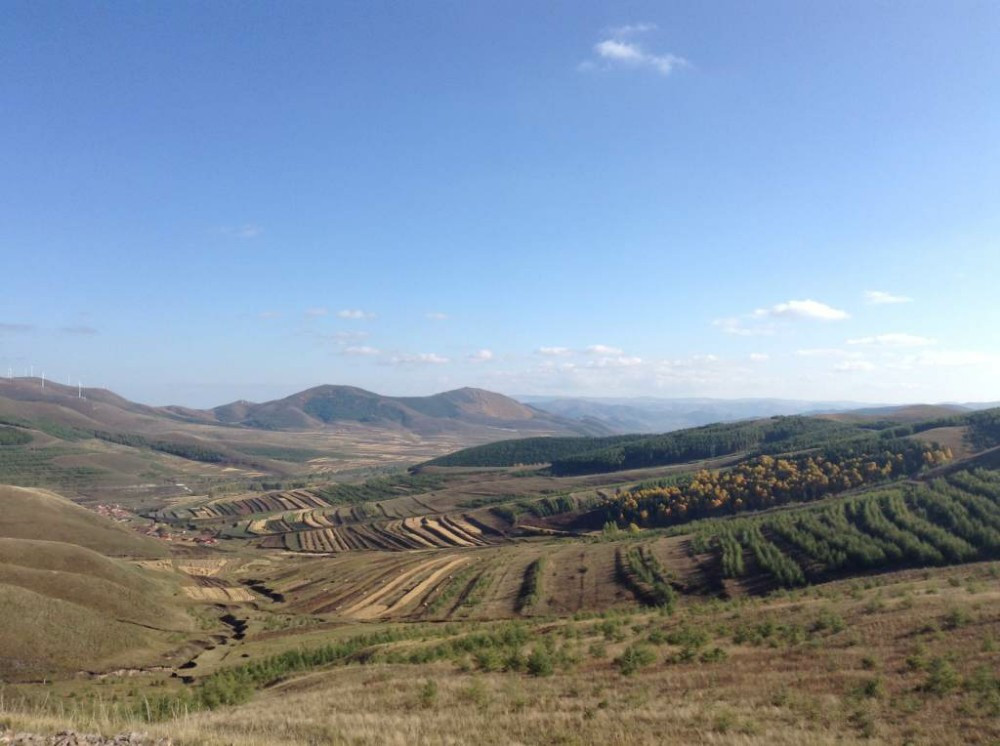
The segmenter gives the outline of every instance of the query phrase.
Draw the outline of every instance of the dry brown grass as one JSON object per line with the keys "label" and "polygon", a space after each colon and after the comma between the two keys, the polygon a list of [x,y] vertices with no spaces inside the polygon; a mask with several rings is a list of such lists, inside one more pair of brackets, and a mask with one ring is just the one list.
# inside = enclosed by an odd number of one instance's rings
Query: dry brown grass
{"label": "dry brown grass", "polygon": [[79,545],[109,556],[160,557],[167,555],[167,549],[161,542],[138,534],[73,503],[68,499],[47,490],[0,486],[0,537],[7,538],[51,541]]}
{"label": "dry brown grass", "polygon": [[[1000,637],[1000,590],[997,586],[998,565],[989,563],[839,582],[765,599],[691,604],[670,617],[646,610],[580,619],[534,621],[526,652],[546,637],[577,661],[544,679],[517,673],[479,673],[469,657],[427,663],[350,665],[301,675],[258,693],[249,704],[145,726],[115,718],[93,703],[54,722],[11,707],[0,719],[26,729],[55,728],[72,719],[78,727],[112,731],[132,728],[173,737],[178,745],[351,744],[644,744],[677,743],[734,744],[992,744],[1000,737],[1000,692],[962,687],[984,669],[998,676],[996,646]],[[726,659],[712,662],[683,658],[684,643],[664,638],[684,630],[704,631],[708,637],[699,651],[722,648]],[[644,644],[656,650],[656,662],[631,676],[622,676],[613,660],[629,645]],[[948,660],[960,680],[955,689],[939,693],[925,691],[928,660]],[[479,623],[460,623],[424,643],[418,638],[395,645],[401,652],[480,629]],[[308,643],[289,637],[284,649],[321,642],[323,632],[316,631]],[[351,629],[342,627],[328,634],[343,637]]]}

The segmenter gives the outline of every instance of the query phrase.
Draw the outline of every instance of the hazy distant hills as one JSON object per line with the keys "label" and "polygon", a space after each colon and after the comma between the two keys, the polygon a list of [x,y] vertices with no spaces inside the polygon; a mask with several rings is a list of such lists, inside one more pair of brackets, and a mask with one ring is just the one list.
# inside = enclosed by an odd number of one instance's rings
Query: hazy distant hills
{"label": "hazy distant hills", "polygon": [[[424,397],[392,397],[349,386],[324,385],[309,389],[282,399],[259,404],[237,402],[211,409],[212,419],[220,423],[267,429],[307,429],[327,427],[345,423],[356,423],[376,427],[399,428],[427,436],[493,429],[541,434],[595,434],[609,432],[601,423],[588,423],[537,408],[496,393],[474,388],[464,388]],[[198,418],[204,422],[206,413],[199,413]]]}
{"label": "hazy distant hills", "polygon": [[0,382],[0,416],[37,420],[80,429],[146,433],[174,430],[184,424],[216,425],[277,431],[314,430],[351,426],[407,432],[420,436],[468,436],[475,440],[532,435],[606,435],[610,430],[598,422],[587,422],[543,410],[487,390],[464,388],[424,397],[389,397],[351,386],[321,385],[281,399],[260,403],[239,401],[206,410],[177,406],[153,407],[132,402],[104,389],[78,389],[48,382],[42,387],[40,380],[23,378]]}
{"label": "hazy distant hills", "polygon": [[135,403],[105,390],[68,387],[34,378],[0,379],[0,484],[53,488],[69,495],[95,500],[115,489],[115,498],[142,501],[161,495],[184,494],[223,482],[289,478],[404,466],[472,445],[524,437],[608,435],[606,425],[562,417],[492,392],[467,388],[424,397],[391,397],[348,386],[319,386],[278,400],[259,403],[239,401],[206,410],[179,406],[156,407]]}
{"label": "hazy distant hills", "polygon": [[557,415],[595,425],[602,425],[615,433],[658,433],[715,423],[782,415],[809,414],[836,414],[849,412],[860,417],[877,417],[925,419],[968,410],[990,408],[996,404],[962,404],[885,406],[846,401],[821,401],[774,399],[651,398],[554,398],[523,396],[520,400]]}

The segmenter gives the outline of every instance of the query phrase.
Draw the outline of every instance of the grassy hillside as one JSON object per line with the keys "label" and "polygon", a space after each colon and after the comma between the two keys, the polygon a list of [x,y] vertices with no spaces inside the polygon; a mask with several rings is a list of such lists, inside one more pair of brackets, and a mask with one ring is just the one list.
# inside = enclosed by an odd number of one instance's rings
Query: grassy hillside
{"label": "grassy hillside", "polygon": [[810,745],[880,743],[990,744],[997,739],[1000,683],[995,667],[998,596],[995,590],[996,563],[920,572],[911,571],[790,592],[754,602],[709,600],[680,607],[668,616],[658,609],[624,608],[606,614],[494,623],[374,625],[294,635],[284,648],[249,645],[247,658],[184,688],[174,684],[142,688],[141,678],[67,701],[22,691],[6,697],[0,717],[16,731],[56,732],[69,725],[107,733],[135,730],[203,746],[422,743],[627,744],[684,743]]}
{"label": "grassy hillside", "polygon": [[710,425],[658,435],[624,435],[601,438],[539,438],[510,440],[462,450],[430,461],[423,465],[484,467],[550,463],[554,475],[587,474],[666,465],[722,456],[752,450],[790,450],[842,438],[864,435],[870,431],[855,426],[816,418],[789,416],[742,422]]}
{"label": "grassy hillside", "polygon": [[79,670],[95,670],[114,665],[137,665],[162,646],[155,633],[141,626],[118,620],[111,614],[23,587],[0,582],[0,680],[31,679]]}
{"label": "grassy hillside", "polygon": [[465,449],[430,460],[420,466],[471,467],[503,467],[524,465],[545,464],[561,459],[630,442],[644,440],[647,436],[640,435],[621,435],[605,437],[543,437],[506,440]]}
{"label": "grassy hillside", "polygon": [[[980,450],[1000,444],[1000,409],[950,415],[947,408],[904,408],[901,420],[890,419],[887,413],[851,418],[780,416],[760,420],[710,425],[658,435],[630,435],[605,438],[546,438],[516,439],[463,450],[431,460],[422,465],[447,466],[490,467],[548,463],[553,474],[562,476],[599,473],[676,464],[733,454],[775,454],[852,442],[869,443],[874,450],[880,448],[880,441],[910,436],[934,429],[962,428],[972,450]],[[948,415],[913,421],[919,413]]]}
{"label": "grassy hillside", "polygon": [[178,592],[176,584],[158,578],[139,568],[78,546],[59,542],[0,539],[0,585],[17,586],[105,614],[117,620],[166,629],[187,629],[191,624],[187,617],[167,600]]}
{"label": "grassy hillside", "polygon": [[156,574],[107,555],[153,558],[167,554],[161,543],[136,534],[51,492],[0,486],[0,678],[15,679],[35,677],[85,668],[94,670],[113,665],[137,665],[168,649],[170,637],[191,634],[192,628],[177,578]]}
{"label": "grassy hillside", "polygon": [[243,401],[209,410],[143,406],[100,389],[74,389],[49,382],[43,387],[39,378],[0,381],[0,484],[50,488],[80,498],[106,499],[112,488],[118,501],[149,508],[160,497],[221,490],[235,491],[263,481],[272,484],[301,484],[317,476],[411,464],[465,446],[489,442],[510,435],[585,435],[606,433],[602,425],[590,426],[527,406],[501,395],[477,389],[461,389],[427,397],[389,397],[352,387],[323,385],[282,399],[258,404]]}
{"label": "grassy hillside", "polygon": [[[3,717],[46,727],[57,706],[65,724],[105,701],[102,728],[141,728],[202,744],[452,742],[591,743],[716,742],[720,743],[989,742],[999,737],[1000,683],[993,666],[1000,597],[994,590],[1000,556],[1000,470],[996,411],[914,422],[784,417],[616,439],[527,439],[461,452],[459,459],[522,463],[547,456],[554,468],[453,469],[439,464],[409,476],[185,499],[154,515],[178,530],[191,523],[216,534],[222,550],[199,547],[136,567],[76,547],[25,539],[0,539],[0,602],[6,601],[7,642],[0,637],[0,676],[25,678],[29,672],[137,664],[137,675],[101,686],[61,675],[55,706],[36,686],[15,689],[29,700]],[[13,490],[27,516],[42,501],[81,534],[83,517],[48,492]],[[79,621],[83,643],[48,624],[54,614]],[[104,519],[85,527],[105,547],[120,547]],[[931,435],[961,438],[969,458],[954,459]],[[182,608],[195,603],[205,635],[187,633]]]}
{"label": "grassy hillside", "polygon": [[238,402],[215,408],[212,412],[217,421],[265,429],[313,429],[354,423],[384,429],[405,430],[426,437],[446,434],[483,433],[482,428],[501,428],[555,434],[608,432],[606,428],[598,424],[588,425],[528,406],[502,395],[479,389],[465,388],[424,397],[391,397],[349,386],[322,385],[300,392],[286,398],[263,403]]}
{"label": "grassy hillside", "polygon": [[167,551],[161,542],[134,532],[73,503],[60,495],[45,490],[14,487],[0,485],[0,538],[39,540],[72,544],[88,548],[105,555],[151,558],[165,556]]}

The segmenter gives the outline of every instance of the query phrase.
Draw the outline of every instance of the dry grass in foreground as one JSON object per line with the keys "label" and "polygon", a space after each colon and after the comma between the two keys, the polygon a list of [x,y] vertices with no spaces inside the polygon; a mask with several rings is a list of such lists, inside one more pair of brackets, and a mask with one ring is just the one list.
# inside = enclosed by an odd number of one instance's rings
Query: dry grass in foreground
{"label": "dry grass in foreground", "polygon": [[[992,744],[1000,740],[1000,596],[997,564],[982,564],[928,571],[913,571],[816,587],[759,601],[712,602],[687,606],[668,616],[651,610],[531,622],[520,653],[528,663],[517,673],[480,651],[454,647],[445,655],[419,654],[482,629],[482,623],[453,624],[445,631],[393,642],[347,664],[304,673],[260,690],[246,705],[197,713],[160,723],[128,722],[110,715],[116,710],[99,702],[73,707],[61,704],[62,715],[54,717],[52,704],[31,711],[7,703],[0,721],[16,729],[50,732],[70,724],[81,730],[111,732],[134,729],[172,738],[176,744],[259,746],[266,744],[645,744],[668,743],[749,744],[831,744],[835,743]],[[546,651],[550,665],[531,666],[534,651]]]}

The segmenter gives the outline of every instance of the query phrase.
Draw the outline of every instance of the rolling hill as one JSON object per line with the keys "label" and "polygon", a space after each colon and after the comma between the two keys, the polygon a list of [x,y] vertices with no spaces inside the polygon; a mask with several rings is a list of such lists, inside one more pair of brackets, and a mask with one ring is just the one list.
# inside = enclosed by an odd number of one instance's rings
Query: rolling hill
{"label": "rolling hill", "polygon": [[883,443],[899,438],[946,430],[949,438],[969,446],[969,453],[1000,445],[1000,409],[964,412],[945,407],[912,406],[841,415],[803,416],[784,416],[709,425],[653,435],[508,440],[472,447],[428,461],[424,466],[505,467],[529,464],[549,464],[552,473],[563,476],[577,474],[600,473],[681,463],[739,453],[779,453],[839,444]]}
{"label": "rolling hill", "polygon": [[590,425],[552,414],[495,393],[479,389],[465,388],[424,397],[388,397],[355,387],[326,385],[312,388],[282,399],[260,404],[237,402],[212,409],[216,422],[265,429],[312,429],[353,424],[390,429],[403,429],[422,436],[466,433],[479,436],[485,431],[527,431],[542,434],[599,434],[607,430],[598,425]]}
{"label": "rolling hill", "polygon": [[850,402],[773,399],[656,398],[652,397],[618,398],[553,397],[519,397],[523,401],[557,415],[586,422],[602,424],[615,433],[659,433],[716,423],[783,415],[793,415],[854,410],[864,405]]}
{"label": "rolling hill", "polygon": [[820,415],[852,422],[858,422],[885,419],[902,422],[923,420],[997,407],[997,403],[875,405],[844,401],[820,401],[761,398],[745,399],[682,398],[672,399],[648,397],[617,398],[543,397],[523,396],[518,399],[538,408],[566,418],[603,425],[615,433],[659,433],[717,423],[776,416],[805,415]]}
{"label": "rolling hill", "polygon": [[54,492],[0,485],[0,539],[11,540],[56,542],[75,545],[109,556],[144,558],[165,557],[167,553],[162,544],[156,540],[138,534],[72,502]]}
{"label": "rolling hill", "polygon": [[159,541],[138,535],[51,492],[2,486],[0,495],[0,679],[17,680],[51,672],[135,664],[167,650],[171,634],[191,632],[192,622],[173,598],[178,594],[177,581],[137,566],[118,557],[159,558],[168,553]]}
{"label": "rolling hill", "polygon": [[553,415],[492,392],[466,388],[425,397],[389,397],[348,386],[320,386],[264,404],[239,401],[204,411],[180,406],[154,407],[136,403],[105,390],[72,388],[31,377],[0,381],[0,483],[52,488],[77,497],[98,499],[107,488],[122,491],[115,499],[142,499],[180,493],[224,482],[281,479],[405,465],[463,447],[514,437],[605,435],[607,428]]}

